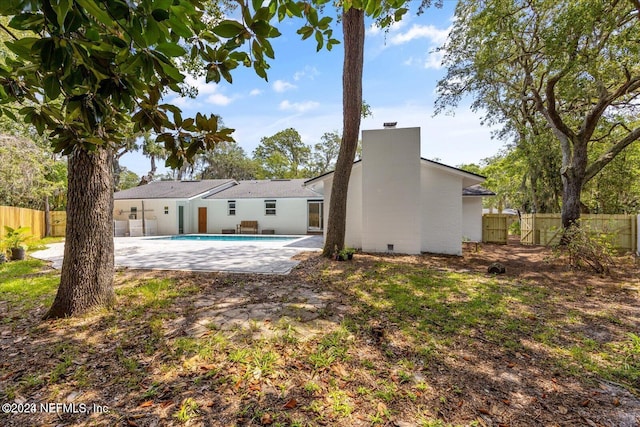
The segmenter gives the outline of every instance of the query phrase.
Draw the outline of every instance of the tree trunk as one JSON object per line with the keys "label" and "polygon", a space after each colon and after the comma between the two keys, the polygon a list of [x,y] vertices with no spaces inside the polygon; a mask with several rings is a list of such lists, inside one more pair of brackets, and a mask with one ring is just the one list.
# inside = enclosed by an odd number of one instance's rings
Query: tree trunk
{"label": "tree trunk", "polygon": [[45,237],[49,237],[52,235],[52,231],[51,216],[50,211],[49,196],[45,196],[44,201],[44,214],[45,234],[44,232]]}
{"label": "tree trunk", "polygon": [[68,193],[66,239],[60,285],[54,302],[44,318],[48,319],[79,315],[96,306],[110,306],[114,301],[113,280],[114,264],[113,229],[113,157],[109,150],[99,149],[91,153],[78,149],[69,156],[68,171]]}
{"label": "tree trunk", "polygon": [[330,200],[328,224],[323,255],[327,257],[331,257],[335,249],[341,250],[344,246],[346,225],[347,192],[352,167],[357,149],[362,110],[362,87],[363,57],[365,30],[364,23],[364,11],[355,8],[351,8],[343,14],[342,21],[344,40],[343,84],[343,135],[334,173]]}
{"label": "tree trunk", "polygon": [[585,173],[587,162],[587,142],[583,143],[579,141],[572,141],[573,152],[571,156],[563,152],[563,162],[564,164],[561,173],[563,186],[562,207],[562,226],[566,229],[575,224],[579,220],[581,213],[581,193],[584,182]]}

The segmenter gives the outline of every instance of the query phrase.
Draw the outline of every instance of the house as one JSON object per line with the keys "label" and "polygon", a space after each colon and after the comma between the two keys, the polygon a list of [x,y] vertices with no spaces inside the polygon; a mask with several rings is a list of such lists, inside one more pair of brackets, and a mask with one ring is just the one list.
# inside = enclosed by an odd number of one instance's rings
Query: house
{"label": "house", "polygon": [[[484,177],[420,157],[420,128],[392,128],[362,131],[362,159],[354,163],[348,187],[345,245],[369,252],[389,252],[415,254],[426,252],[461,255],[463,238],[481,240],[482,194],[476,195],[472,188],[465,194],[464,190],[483,183]],[[307,181],[305,185],[324,195],[324,218],[328,218],[333,177],[333,171]]]}
{"label": "house", "polygon": [[114,193],[114,210],[115,236],[162,235],[170,235],[197,232],[198,217],[192,206],[193,202],[212,193],[221,191],[237,184],[233,179],[219,179],[217,180],[187,181],[158,181]]}
{"label": "house", "polygon": [[322,233],[323,198],[320,194],[304,186],[304,179],[238,181],[231,179],[188,181],[154,181],[148,184],[114,193],[115,236],[168,235],[198,233],[216,234],[236,231],[241,221],[257,221],[259,233],[294,234]]}
{"label": "house", "polygon": [[321,233],[323,224],[322,218],[323,206],[323,197],[313,190],[304,186],[305,179],[275,179],[273,180],[257,180],[239,181],[234,185],[222,191],[213,193],[194,202],[194,207],[199,210],[206,209],[208,224],[207,233],[221,233],[225,230],[232,230],[243,221],[258,221],[259,233],[287,234],[298,235],[313,233]]}

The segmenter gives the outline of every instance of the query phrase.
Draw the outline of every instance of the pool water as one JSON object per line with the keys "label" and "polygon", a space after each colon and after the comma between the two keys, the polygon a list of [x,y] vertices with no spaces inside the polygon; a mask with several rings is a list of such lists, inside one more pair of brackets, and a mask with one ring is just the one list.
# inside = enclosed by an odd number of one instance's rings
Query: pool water
{"label": "pool water", "polygon": [[298,237],[286,236],[258,235],[194,235],[189,234],[185,235],[178,235],[154,238],[148,240],[168,240],[191,241],[215,241],[238,242],[249,242],[272,241],[293,241],[305,236]]}

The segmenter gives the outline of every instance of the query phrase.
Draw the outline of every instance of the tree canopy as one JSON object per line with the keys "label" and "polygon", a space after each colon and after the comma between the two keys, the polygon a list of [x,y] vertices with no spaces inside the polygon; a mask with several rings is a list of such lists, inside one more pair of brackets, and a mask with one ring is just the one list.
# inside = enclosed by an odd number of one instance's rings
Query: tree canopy
{"label": "tree canopy", "polygon": [[485,121],[503,125],[503,133],[513,135],[527,153],[531,172],[535,176],[541,154],[555,145],[562,155],[558,173],[562,182],[562,212],[564,226],[572,224],[580,216],[582,188],[627,147],[640,138],[640,127],[637,121],[638,106],[637,99],[640,94],[640,46],[637,42],[638,30],[637,11],[632,2],[588,0],[582,2],[537,0],[532,1],[511,0],[507,1],[459,1],[453,28],[444,49],[447,74],[438,84],[439,96],[436,107],[439,111],[458,104],[464,95],[471,94],[474,98],[473,108],[485,112]]}

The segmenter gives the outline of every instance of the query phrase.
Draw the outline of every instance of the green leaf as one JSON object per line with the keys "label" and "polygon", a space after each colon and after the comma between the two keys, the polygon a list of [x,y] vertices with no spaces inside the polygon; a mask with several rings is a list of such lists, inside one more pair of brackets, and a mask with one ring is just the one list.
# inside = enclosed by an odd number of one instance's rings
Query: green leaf
{"label": "green leaf", "polygon": [[240,23],[236,21],[232,20],[224,20],[214,27],[212,31],[217,35],[226,38],[232,38],[238,36],[241,32],[245,30],[244,26]]}
{"label": "green leaf", "polygon": [[156,22],[161,22],[167,20],[170,16],[169,11],[168,11],[164,9],[154,9],[151,13]]}
{"label": "green leaf", "polygon": [[286,4],[288,14],[290,14],[297,17],[302,17],[303,15],[302,10],[299,3],[297,3],[292,1],[288,1]]}
{"label": "green leaf", "polygon": [[110,28],[113,24],[113,20],[106,11],[102,10],[94,0],[75,0],[86,12],[99,22]]}
{"label": "green leaf", "polygon": [[263,21],[255,21],[250,27],[250,28],[256,35],[261,37],[265,37],[269,36],[270,31],[271,27],[267,22]]}
{"label": "green leaf", "polygon": [[315,34],[315,38],[317,42],[317,51],[320,51],[322,48],[324,43],[324,39],[322,34],[320,31],[316,31]]}
{"label": "green leaf", "polygon": [[185,38],[190,38],[193,34],[190,28],[177,16],[172,14],[169,19],[169,21],[172,31],[179,36]]}
{"label": "green leaf", "polygon": [[44,78],[44,87],[46,96],[51,100],[56,99],[60,95],[61,91],[59,79],[55,75],[51,74]]}
{"label": "green leaf", "polygon": [[156,50],[170,57],[174,57],[181,56],[186,54],[186,50],[177,44],[173,43],[161,43],[156,46]]}
{"label": "green leaf", "polygon": [[302,40],[304,40],[308,38],[312,35],[314,31],[313,27],[307,26],[305,26],[297,30],[297,33],[302,35]]}
{"label": "green leaf", "polygon": [[396,10],[394,14],[394,19],[396,22],[401,20],[404,14],[408,13],[408,9],[404,8],[399,8],[401,9]]}
{"label": "green leaf", "polygon": [[71,5],[69,0],[52,0],[50,3],[52,8],[55,12],[57,17],[57,22],[60,29],[64,30],[65,28],[64,23],[67,15],[70,10]]}
{"label": "green leaf", "polygon": [[328,28],[330,23],[332,22],[332,18],[330,17],[323,17],[318,23],[317,25],[319,29],[324,30]]}
{"label": "green leaf", "polygon": [[100,35],[98,31],[94,28],[88,28],[85,34],[85,35],[89,41],[90,40],[94,42],[96,42],[100,40]]}
{"label": "green leaf", "polygon": [[32,48],[35,43],[41,39],[30,37],[26,37],[15,41],[6,42],[6,46],[14,53],[19,57],[27,59],[32,57]]}

